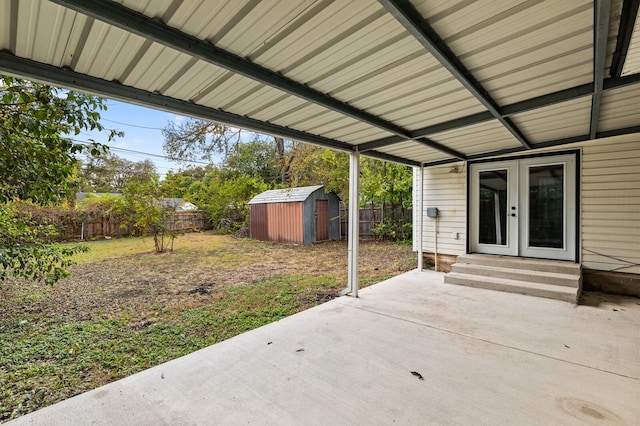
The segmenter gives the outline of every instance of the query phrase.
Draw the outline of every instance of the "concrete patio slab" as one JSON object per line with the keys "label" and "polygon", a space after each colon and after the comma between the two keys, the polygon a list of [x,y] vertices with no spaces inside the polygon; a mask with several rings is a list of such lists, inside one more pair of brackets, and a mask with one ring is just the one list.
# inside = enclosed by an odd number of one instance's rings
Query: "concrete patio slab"
{"label": "concrete patio slab", "polygon": [[640,424],[640,299],[588,294],[583,305],[445,284],[441,273],[413,271],[360,291],[360,298],[340,297],[317,307],[16,419],[10,425],[241,424],[543,424]]}

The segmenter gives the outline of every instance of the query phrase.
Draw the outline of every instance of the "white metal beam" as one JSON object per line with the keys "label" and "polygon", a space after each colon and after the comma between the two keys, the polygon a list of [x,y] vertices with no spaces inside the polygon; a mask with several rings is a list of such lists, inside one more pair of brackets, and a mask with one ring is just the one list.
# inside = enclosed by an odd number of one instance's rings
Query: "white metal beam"
{"label": "white metal beam", "polygon": [[417,172],[417,181],[416,204],[413,206],[416,217],[416,222],[417,230],[416,234],[417,238],[417,247],[418,263],[417,268],[421,271],[424,269],[423,264],[423,200],[424,196],[423,192],[424,188],[424,167],[422,166],[416,168]]}
{"label": "white metal beam", "polygon": [[348,285],[346,293],[350,293],[353,297],[358,297],[358,262],[359,240],[359,190],[360,154],[357,150],[350,154],[349,196],[349,204],[348,208],[349,212],[348,239]]}

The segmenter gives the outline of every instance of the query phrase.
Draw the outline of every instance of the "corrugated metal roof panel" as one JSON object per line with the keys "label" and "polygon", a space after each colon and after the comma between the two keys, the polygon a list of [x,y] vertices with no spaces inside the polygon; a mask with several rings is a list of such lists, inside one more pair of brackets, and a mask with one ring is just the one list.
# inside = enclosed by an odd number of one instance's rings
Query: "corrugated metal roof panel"
{"label": "corrugated metal roof panel", "polygon": [[325,136],[348,142],[355,145],[373,140],[375,140],[390,136],[390,134],[368,126],[364,127],[352,126],[352,127],[339,130],[339,131],[328,133]]}
{"label": "corrugated metal roof panel", "polygon": [[[313,126],[321,125],[332,118],[327,118],[332,112],[309,102],[305,102],[298,106],[297,105],[284,113],[282,113],[272,119],[272,122],[294,128],[298,127],[303,123],[310,126],[315,125]],[[307,127],[307,131],[311,131],[311,127]],[[340,116],[339,120],[346,117]]]}
{"label": "corrugated metal roof panel", "polygon": [[623,0],[611,0],[609,26],[609,30],[607,40],[607,53],[605,61],[605,75],[608,76],[610,75],[611,66],[617,42],[617,36],[621,17]]}
{"label": "corrugated metal roof panel", "polygon": [[350,143],[358,143],[359,137],[351,138],[346,136],[356,132],[364,132],[369,135],[374,139],[384,138],[391,135],[390,133],[333,111],[327,110],[312,104],[304,105],[289,114],[281,115],[275,119],[271,119],[268,121],[288,127],[303,127],[309,132],[327,137],[341,140]]}
{"label": "corrugated metal roof panel", "polygon": [[566,56],[559,56],[551,60],[520,69],[508,71],[503,74],[482,82],[496,100],[503,104],[510,104],[552,92],[551,85],[565,89],[587,83],[592,81],[592,56],[590,47],[585,47],[584,50],[580,50]]}
{"label": "corrugated metal roof panel", "polygon": [[590,116],[589,112],[591,104],[591,97],[585,97],[570,101],[512,116],[513,120],[530,140],[535,143],[575,136],[589,134]]}
{"label": "corrugated metal roof panel", "polygon": [[147,2],[140,2],[133,0],[128,0],[120,2],[129,8],[166,22],[170,25],[198,38],[210,41],[218,46],[244,57],[271,38],[285,25],[306,9],[313,2],[310,0],[293,2],[284,0],[272,1],[239,0],[226,2],[217,1],[181,2],[170,0]]}
{"label": "corrugated metal roof panel", "polygon": [[[433,111],[451,102],[449,97],[454,97],[460,107],[477,111],[484,110],[483,106],[461,86],[459,82],[443,71],[436,73],[427,73],[406,82],[397,81],[389,77],[386,84],[381,84],[379,93],[373,89],[363,97],[356,97],[355,100],[365,109],[386,119],[404,126],[403,122],[417,121],[411,118],[416,114]],[[448,112],[440,111],[439,115],[445,116],[444,121],[456,117],[456,110],[447,116]],[[372,88],[379,87],[375,83]]]}
{"label": "corrugated metal roof panel", "polygon": [[458,129],[429,136],[430,138],[453,149],[468,155],[478,154],[508,148],[518,147],[522,145],[515,138],[497,119]]}
{"label": "corrugated metal roof panel", "polygon": [[630,42],[624,66],[622,70],[622,76],[640,73],[640,8],[638,14],[639,15],[636,19],[634,28],[632,36]]}
{"label": "corrugated metal roof panel", "polygon": [[[499,87],[495,88],[492,95],[497,102],[502,105],[507,105],[528,99],[534,98],[540,95],[540,87],[545,86],[545,94],[557,92],[572,87],[578,86],[584,84],[591,83],[593,79],[593,74],[592,70],[580,69],[581,73],[572,73],[573,67],[568,65],[565,69],[554,72],[544,72],[544,67],[539,68],[543,75],[538,76],[533,74],[529,80],[525,81],[517,81],[509,85],[505,84],[506,89],[504,91]],[[517,93],[512,90],[516,85],[518,89]]]}
{"label": "corrugated metal roof panel", "polygon": [[223,109],[229,111],[246,114],[248,110],[260,111],[260,115],[263,119],[267,119],[276,114],[270,110],[270,105],[272,100],[282,98],[286,99],[285,104],[291,101],[297,103],[298,100],[284,93],[280,90],[252,82],[247,85],[245,90],[236,92],[235,96],[223,105]]}
{"label": "corrugated metal roof panel", "polygon": [[598,131],[604,131],[634,126],[638,126],[640,122],[640,85],[637,85],[629,87],[605,92],[602,97],[600,115],[600,119],[598,125]]}
{"label": "corrugated metal roof panel", "polygon": [[448,157],[447,155],[425,145],[414,141],[409,141],[407,142],[403,142],[388,146],[378,149],[378,151],[388,154],[397,156],[401,158],[410,154],[416,161],[423,162],[435,161]]}
{"label": "corrugated metal roof panel", "polygon": [[[221,108],[229,103],[233,103],[234,99],[237,99],[239,95],[244,95],[258,89],[259,83],[249,80],[239,75],[218,68],[218,73],[212,73],[214,78],[206,93],[202,92],[199,96],[200,98],[199,102],[205,105],[213,107],[216,105]],[[209,69],[212,67],[208,65]]]}
{"label": "corrugated metal roof panel", "polygon": [[[16,29],[14,41],[15,46],[6,46],[18,55],[32,58],[37,61],[59,65],[63,56],[66,38],[73,26],[75,13],[69,11],[52,3],[37,1],[21,2],[17,10],[17,22],[10,22],[5,27],[9,31],[7,36],[11,37],[11,30]],[[9,8],[6,17],[12,20],[10,2],[5,2]]]}
{"label": "corrugated metal roof panel", "polygon": [[299,202],[304,201],[314,192],[322,188],[322,185],[318,185],[314,186],[310,186],[282,189],[269,190],[257,195],[250,200],[248,204],[278,203],[285,202]]}
{"label": "corrugated metal roof panel", "polygon": [[[281,45],[270,49],[269,55],[259,58],[259,62],[288,76],[327,93],[345,83],[361,76],[363,71],[372,70],[385,63],[384,57],[390,55],[396,60],[401,58],[409,52],[418,50],[416,44],[406,43],[398,44],[397,38],[410,39],[394,23],[394,19],[386,13],[377,2],[336,2],[328,8],[336,13],[332,15],[321,14],[281,42]],[[372,49],[380,50],[380,54],[364,54],[364,50],[370,51]],[[393,53],[392,44],[401,51]]]}
{"label": "corrugated metal roof panel", "polygon": [[344,98],[352,99],[353,103],[366,105],[367,109],[389,99],[394,99],[401,95],[410,95],[416,91],[425,92],[429,90],[438,90],[439,86],[443,84],[453,85],[456,89],[463,87],[445,71],[437,67],[433,60],[427,61],[428,57],[421,54],[417,59],[413,59],[408,63],[399,63],[391,58],[380,57],[378,61],[388,60],[391,65],[380,68],[375,68],[370,72],[364,73],[360,72],[360,77],[352,79],[344,78],[345,83],[332,89],[331,93]]}
{"label": "corrugated metal roof panel", "polygon": [[437,102],[440,106],[436,108],[420,108],[416,105],[416,110],[410,113],[405,109],[396,112],[388,117],[409,130],[414,130],[447,121],[485,111],[486,109],[480,104],[475,101],[471,101],[467,98],[460,101],[456,101],[455,94],[448,94],[442,98],[425,103],[425,104]]}
{"label": "corrugated metal roof panel", "polygon": [[[550,92],[545,78],[555,73],[563,74],[564,88],[585,82],[574,77],[592,71],[592,58],[591,47],[593,40],[593,5],[588,2],[575,2],[540,1],[536,2],[502,2],[466,4],[444,11],[442,15],[434,15],[432,24],[439,34],[495,99],[499,99],[502,104],[511,103]],[[431,19],[428,3],[421,3],[426,18]],[[530,84],[534,75],[539,77],[535,83]],[[555,77],[555,85],[559,77]]]}

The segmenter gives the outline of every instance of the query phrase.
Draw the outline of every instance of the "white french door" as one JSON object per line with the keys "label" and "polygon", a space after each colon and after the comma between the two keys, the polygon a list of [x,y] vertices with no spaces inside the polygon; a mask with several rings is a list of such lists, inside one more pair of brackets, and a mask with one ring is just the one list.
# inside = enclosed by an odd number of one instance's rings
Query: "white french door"
{"label": "white french door", "polygon": [[564,260],[576,260],[576,156],[572,154],[471,164],[469,170],[470,174],[469,201],[469,244],[471,252]]}

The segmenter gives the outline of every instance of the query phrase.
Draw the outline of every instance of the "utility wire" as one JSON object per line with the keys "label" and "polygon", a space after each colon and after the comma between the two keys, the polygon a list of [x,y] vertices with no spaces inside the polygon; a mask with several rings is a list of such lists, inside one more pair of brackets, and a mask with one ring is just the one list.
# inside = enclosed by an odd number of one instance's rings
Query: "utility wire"
{"label": "utility wire", "polygon": [[[109,150],[123,152],[131,154],[135,154],[147,157],[151,157],[163,159],[169,161],[190,163],[204,165],[210,165],[215,166],[216,164],[212,162],[206,162],[194,160],[177,160],[173,158],[166,156],[158,154],[151,153],[139,151],[123,148],[106,145],[109,149]],[[81,144],[85,146],[90,146],[93,142],[74,139],[71,139],[73,142]]]}
{"label": "utility wire", "polygon": [[163,129],[161,128],[145,126],[137,125],[126,123],[116,121],[103,118],[99,120],[108,122],[125,126],[143,129],[153,130],[157,130],[162,131]]}

